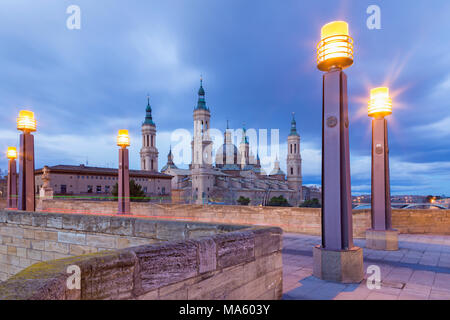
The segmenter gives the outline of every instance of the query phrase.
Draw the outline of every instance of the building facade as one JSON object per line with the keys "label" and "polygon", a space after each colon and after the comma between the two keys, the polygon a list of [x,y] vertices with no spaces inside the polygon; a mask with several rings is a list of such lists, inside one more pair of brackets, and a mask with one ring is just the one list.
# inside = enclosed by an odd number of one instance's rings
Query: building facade
{"label": "building facade", "polygon": [[242,130],[242,138],[238,148],[233,142],[231,130],[227,127],[224,133],[224,143],[215,153],[215,159],[213,159],[213,144],[209,132],[211,125],[211,112],[205,101],[205,90],[201,79],[197,104],[193,111],[194,135],[191,143],[192,151],[192,161],[188,169],[179,169],[174,162],[172,151],[169,152],[167,163],[160,171],[172,176],[172,192],[177,194],[177,199],[182,202],[200,204],[209,202],[227,204],[237,204],[237,200],[241,197],[250,198],[250,205],[267,205],[272,197],[284,196],[292,206],[298,206],[302,201],[302,182],[300,144],[300,137],[297,132],[295,118],[291,123],[291,132],[288,138],[287,176],[280,168],[280,164],[277,158],[273,169],[268,175],[261,167],[259,155],[254,156],[250,151],[250,145],[245,126]]}
{"label": "building facade", "polygon": [[[69,165],[58,165],[48,167],[50,181],[49,185],[53,190],[53,195],[71,195],[110,196],[114,186],[118,181],[118,169],[112,168],[89,167],[84,165],[75,166]],[[165,196],[167,197],[171,195],[171,182],[172,176],[156,172],[140,170],[130,170],[130,180],[134,180],[137,184],[141,185],[147,197],[158,197]],[[35,171],[35,177],[36,193],[38,194],[44,183],[43,178],[44,169],[39,169]]]}

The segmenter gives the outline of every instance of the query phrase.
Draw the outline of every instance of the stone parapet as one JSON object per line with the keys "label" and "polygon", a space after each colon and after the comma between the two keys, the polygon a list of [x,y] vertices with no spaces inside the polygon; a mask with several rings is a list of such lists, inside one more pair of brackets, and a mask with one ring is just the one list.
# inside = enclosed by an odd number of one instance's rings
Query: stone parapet
{"label": "stone parapet", "polygon": [[[256,227],[143,219],[128,217],[5,211],[0,211],[0,230],[1,240],[11,241],[1,253],[8,262],[18,262],[18,266],[8,274],[9,279],[0,284],[0,300],[38,300],[57,299],[61,300],[124,299],[280,299],[282,292],[282,229],[274,227]],[[69,289],[66,282],[73,273],[67,271],[70,266],[80,267],[81,290]],[[29,266],[20,267],[21,259],[28,259]],[[0,273],[5,269],[0,264]]]}

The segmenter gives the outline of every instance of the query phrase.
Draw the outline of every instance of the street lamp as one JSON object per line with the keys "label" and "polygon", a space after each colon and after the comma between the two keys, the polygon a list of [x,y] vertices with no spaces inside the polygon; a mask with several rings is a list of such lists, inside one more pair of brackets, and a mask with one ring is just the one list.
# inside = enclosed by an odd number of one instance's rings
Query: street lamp
{"label": "street lamp", "polygon": [[7,191],[7,208],[13,209],[17,209],[17,172],[16,165],[17,151],[15,147],[8,147],[7,151],[8,165]]}
{"label": "street lamp", "polygon": [[129,153],[127,147],[130,146],[130,141],[129,137],[128,130],[119,130],[117,138],[117,145],[120,147],[119,152],[119,159],[118,182],[118,214],[130,214],[130,201],[129,178]]}
{"label": "street lamp", "polygon": [[349,131],[347,85],[347,76],[342,70],[353,64],[353,40],[349,34],[348,24],[343,21],[334,21],[323,26],[321,33],[321,39],[317,46],[317,65],[318,69],[325,72],[323,76],[323,123],[322,130],[323,134],[322,153],[322,245],[314,247],[313,253],[314,257],[313,273],[316,277],[326,280],[347,283],[360,282],[363,278],[363,260],[362,249],[354,246],[353,242],[349,147]]}
{"label": "street lamp", "polygon": [[392,230],[390,189],[389,166],[389,157],[387,120],[384,118],[392,113],[392,100],[389,95],[389,89],[386,87],[381,87],[370,90],[370,99],[368,107],[368,115],[373,118],[372,123],[372,198],[371,206],[372,228],[366,231],[366,247],[372,249],[393,251],[398,250],[398,230]]}
{"label": "street lamp", "polygon": [[19,179],[18,202],[18,210],[35,211],[35,190],[34,167],[34,137],[31,133],[36,131],[36,122],[33,111],[21,110],[17,119],[17,129],[22,132],[20,135],[19,168]]}

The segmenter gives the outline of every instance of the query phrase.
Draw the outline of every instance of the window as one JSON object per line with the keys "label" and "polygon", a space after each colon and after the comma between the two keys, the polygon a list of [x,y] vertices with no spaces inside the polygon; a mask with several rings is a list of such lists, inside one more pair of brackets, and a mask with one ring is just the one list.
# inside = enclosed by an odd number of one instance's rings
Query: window
{"label": "window", "polygon": [[110,186],[105,186],[105,193],[109,193],[110,191]]}
{"label": "window", "polygon": [[67,186],[65,185],[61,185],[60,188],[61,188],[60,191],[61,194],[66,194],[67,192]]}
{"label": "window", "polygon": [[92,185],[88,185],[87,188],[87,193],[92,193],[93,191],[93,186]]}
{"label": "window", "polygon": [[292,167],[291,169],[291,175],[295,174],[294,173],[294,169]]}
{"label": "window", "polygon": [[96,192],[99,193],[101,193],[102,189],[102,188],[99,184],[96,188]]}
{"label": "window", "polygon": [[147,187],[144,187],[143,189],[144,193],[147,193]]}
{"label": "window", "polygon": [[167,193],[165,191],[165,187],[163,187],[162,190],[162,194],[163,194]]}

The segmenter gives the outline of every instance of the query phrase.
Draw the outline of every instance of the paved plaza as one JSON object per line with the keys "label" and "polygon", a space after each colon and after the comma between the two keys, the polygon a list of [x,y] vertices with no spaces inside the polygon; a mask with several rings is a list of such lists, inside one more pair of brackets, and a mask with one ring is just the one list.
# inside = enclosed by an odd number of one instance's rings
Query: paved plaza
{"label": "paved plaza", "polygon": [[[450,236],[424,235],[399,235],[399,251],[392,252],[371,250],[365,248],[365,240],[355,239],[355,245],[363,248],[364,260],[365,280],[359,284],[343,284],[320,280],[312,275],[313,263],[312,248],[321,242],[320,237],[297,234],[285,234],[283,240],[283,299],[290,300],[406,300],[414,299],[419,300],[431,299],[444,300],[450,300]],[[381,289],[368,289],[366,279],[372,274],[367,274],[367,268],[372,265],[380,266],[381,272]]]}

